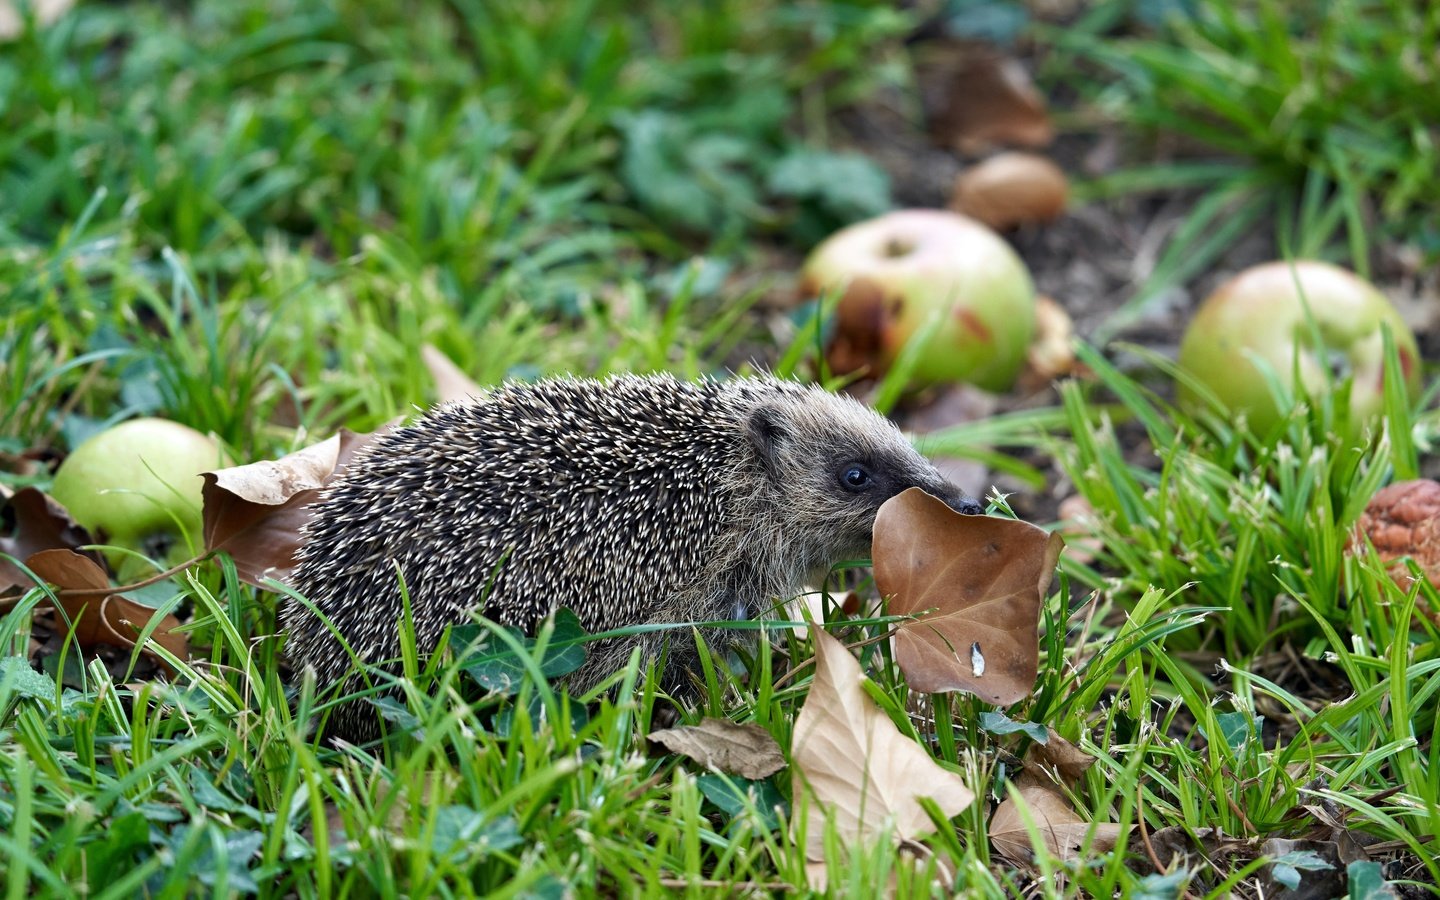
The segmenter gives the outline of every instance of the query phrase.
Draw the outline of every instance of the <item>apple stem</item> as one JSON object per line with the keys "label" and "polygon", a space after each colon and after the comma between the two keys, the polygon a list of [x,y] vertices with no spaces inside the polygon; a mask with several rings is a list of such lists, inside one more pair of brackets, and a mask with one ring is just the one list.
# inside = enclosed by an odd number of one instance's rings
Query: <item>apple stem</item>
{"label": "apple stem", "polygon": [[80,589],[62,589],[57,592],[59,596],[70,597],[97,596],[126,593],[146,587],[169,578],[192,566],[209,559],[216,551],[208,551],[140,581],[125,585],[112,587]]}

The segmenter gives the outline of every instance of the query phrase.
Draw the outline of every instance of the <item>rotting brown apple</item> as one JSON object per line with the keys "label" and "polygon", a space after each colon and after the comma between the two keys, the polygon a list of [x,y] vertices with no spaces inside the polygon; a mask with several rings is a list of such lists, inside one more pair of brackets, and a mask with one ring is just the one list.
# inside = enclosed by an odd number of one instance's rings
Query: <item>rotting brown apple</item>
{"label": "rotting brown apple", "polygon": [[912,372],[914,386],[963,381],[994,391],[1009,389],[1018,374],[1035,329],[1035,289],[1026,266],[1006,242],[986,226],[955,212],[916,209],[897,211],[840,230],[815,249],[804,266],[802,289],[812,296],[831,291],[842,291],[836,317],[836,331],[826,355],[833,369],[844,373],[866,368],[878,373],[889,369],[907,343],[936,322]]}
{"label": "rotting brown apple", "polygon": [[[81,443],[62,463],[54,478],[51,493],[83,527],[102,534],[107,543],[173,562],[182,562],[201,541],[201,472],[222,467],[228,462],[222,448],[210,437],[180,423],[157,418],[139,418],[113,426]],[[140,571],[127,555],[115,553],[107,557],[122,578]]]}
{"label": "rotting brown apple", "polygon": [[[1387,298],[1377,288],[1343,268],[1321,261],[1269,262],[1243,271],[1207,297],[1189,324],[1180,345],[1179,365],[1209,387],[1227,408],[1237,413],[1243,411],[1251,431],[1266,434],[1288,411],[1276,408],[1264,367],[1299,397],[1313,397],[1346,374],[1354,376],[1348,407],[1356,428],[1383,408],[1383,326],[1388,326],[1394,340],[1407,390],[1413,395],[1419,388],[1419,354],[1413,333]],[[1181,403],[1195,409],[1198,398],[1181,383],[1178,393]],[[1297,370],[1300,384],[1293,383]]]}

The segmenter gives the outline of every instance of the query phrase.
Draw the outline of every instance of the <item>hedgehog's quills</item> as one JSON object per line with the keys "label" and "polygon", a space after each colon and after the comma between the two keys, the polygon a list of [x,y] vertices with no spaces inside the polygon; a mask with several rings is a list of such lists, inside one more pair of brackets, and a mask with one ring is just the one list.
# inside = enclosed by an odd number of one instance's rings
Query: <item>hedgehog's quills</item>
{"label": "hedgehog's quills", "polygon": [[[306,532],[293,586],[324,613],[365,663],[391,663],[400,656],[401,599],[396,570],[404,574],[419,651],[432,651],[446,626],[465,621],[489,590],[484,615],[528,630],[559,605],[571,608],[592,633],[637,624],[753,618],[812,582],[837,561],[868,555],[875,513],[885,500],[911,486],[923,487],[965,513],[981,508],[944,479],[888,421],[860,403],[815,388],[766,378],[692,384],[667,376],[618,376],[605,381],[562,379],[504,386],[474,402],[441,405],[410,426],[386,433],[360,452],[320,500]],[[589,644],[587,664],[569,679],[579,689],[595,683],[625,663],[637,644],[656,654],[669,643],[664,685],[683,690],[696,664],[692,634],[681,629]],[[280,610],[292,662],[313,669],[322,690],[344,680],[346,693],[362,685],[340,643],[303,604],[287,599]],[[377,713],[368,703],[352,702],[334,712],[327,733],[356,741],[378,735]],[[723,644],[745,632],[717,630],[706,639]]]}

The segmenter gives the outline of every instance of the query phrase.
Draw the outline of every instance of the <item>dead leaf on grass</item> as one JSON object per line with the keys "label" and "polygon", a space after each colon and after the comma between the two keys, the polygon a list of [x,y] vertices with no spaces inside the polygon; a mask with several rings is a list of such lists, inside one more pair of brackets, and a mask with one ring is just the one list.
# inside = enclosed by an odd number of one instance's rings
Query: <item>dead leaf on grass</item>
{"label": "dead leaf on grass", "polygon": [[1050,298],[1042,295],[1036,297],[1036,333],[1026,353],[1026,364],[1020,376],[1020,387],[1025,390],[1041,390],[1055,380],[1075,373],[1077,363],[1073,347],[1074,333],[1073,321],[1062,306]]}
{"label": "dead leaf on grass", "polygon": [[1073,494],[1060,501],[1057,512],[1060,523],[1059,533],[1064,536],[1068,552],[1067,558],[1085,565],[1093,562],[1104,549],[1104,543],[1100,536],[1100,522],[1092,504],[1083,495]]}
{"label": "dead leaf on grass", "polygon": [[471,400],[488,392],[471,379],[447,356],[433,345],[426,344],[421,347],[421,358],[435,383],[438,402]]}
{"label": "dead leaf on grass", "polygon": [[896,841],[914,840],[934,829],[919,800],[929,796],[946,818],[956,816],[973,802],[974,795],[959,776],[936,763],[920,745],[901,734],[892,721],[863,691],[861,666],[844,645],[819,628],[811,626],[816,670],[809,693],[796,720],[792,755],[795,783],[793,796],[810,798],[803,812],[808,866],[812,879],[824,877],[824,839],[827,818],[846,845],[859,848],[880,834],[888,823]]}
{"label": "dead leaf on grass", "polygon": [[1226,861],[1233,856],[1254,857],[1256,853],[1255,840],[1232,837],[1213,827],[1190,828],[1183,826],[1168,826],[1150,833],[1150,847],[1154,850],[1162,865],[1168,868],[1181,867],[1189,869],[1203,860]]}
{"label": "dead leaf on grass", "polygon": [[924,491],[913,487],[884,503],[876,519],[872,552],[876,585],[889,599],[889,613],[919,617],[900,626],[894,638],[896,660],[912,689],[928,693],[963,690],[997,705],[1011,705],[1031,693],[1038,670],[1038,624],[1041,605],[1063,545],[1062,539],[1028,523],[995,517],[961,515]]}
{"label": "dead leaf on grass", "polygon": [[1332,841],[1273,839],[1264,840],[1260,847],[1260,853],[1271,860],[1260,870],[1260,884],[1266,896],[1283,896],[1289,900],[1325,900],[1346,895],[1345,869],[1350,862],[1367,859],[1364,853],[1351,845],[1343,847]]}
{"label": "dead leaf on grass", "polygon": [[738,724],[724,719],[706,717],[699,725],[684,725],[652,732],[647,736],[648,740],[695,761],[706,768],[752,780],[763,779],[785,767],[785,761],[781,749],[769,732],[755,723]]}
{"label": "dead leaf on grass", "polygon": [[[141,632],[155,615],[155,610],[115,594],[103,595],[69,596],[58,592],[59,603],[72,627],[75,638],[83,650],[92,651],[99,645],[133,647],[138,643]],[[52,585],[60,592],[67,590],[95,591],[110,588],[108,576],[95,560],[69,549],[49,549],[30,555],[25,562],[37,577]],[[180,659],[188,657],[188,638],[178,630],[180,623],[174,616],[165,615],[151,632],[150,638]],[[143,651],[174,676],[168,662],[143,647]]]}
{"label": "dead leaf on grass", "polygon": [[1113,849],[1123,832],[1120,825],[1109,823],[1090,823],[1081,819],[1067,799],[1051,784],[1029,773],[1023,773],[1013,784],[1017,796],[1009,796],[999,805],[990,822],[989,834],[992,845],[998,854],[1017,864],[1027,864],[1032,859],[1034,849],[1024,821],[1024,810],[1027,810],[1044,846],[1054,856],[1065,861],[1078,861],[1088,838],[1088,849],[1095,853],[1105,853]]}
{"label": "dead leaf on grass", "polygon": [[1075,784],[1096,761],[1094,757],[1063,737],[1052,727],[1047,726],[1047,739],[1045,743],[1033,743],[1026,756],[1041,766],[1050,767],[1060,774],[1069,784]]}
{"label": "dead leaf on grass", "polygon": [[337,435],[276,460],[269,460],[203,473],[203,534],[207,551],[225,550],[233,557],[240,579],[259,587],[267,577],[284,581],[292,573],[301,542],[300,531],[311,515],[309,506],[358,451],[383,431],[361,434],[342,429]]}
{"label": "dead leaf on grass", "polygon": [[[0,536],[0,548],[0,552],[24,563],[34,554],[47,550],[62,549],[75,551],[99,564],[101,559],[97,551],[80,552],[79,548],[93,542],[90,533],[77,523],[63,506],[36,488],[26,487],[16,492],[0,506]],[[22,593],[33,585],[32,579],[18,566],[7,559],[0,558],[0,595]]]}
{"label": "dead leaf on grass", "polygon": [[941,143],[950,145],[963,154],[974,154],[998,146],[1044,147],[1054,140],[1054,131],[1043,98],[1020,61],[979,44],[937,46],[936,54],[921,63],[937,77],[921,77],[921,83],[935,86],[924,98],[932,137]]}

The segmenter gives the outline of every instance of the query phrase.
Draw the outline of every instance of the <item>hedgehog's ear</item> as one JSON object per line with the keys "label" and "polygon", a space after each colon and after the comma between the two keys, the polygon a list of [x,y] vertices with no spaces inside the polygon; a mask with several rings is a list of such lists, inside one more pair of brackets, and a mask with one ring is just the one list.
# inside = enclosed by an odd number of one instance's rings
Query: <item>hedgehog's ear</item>
{"label": "hedgehog's ear", "polygon": [[757,456],[770,474],[778,474],[781,446],[790,436],[789,431],[779,410],[772,406],[762,405],[751,410],[747,423],[747,434]]}

